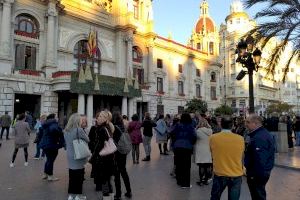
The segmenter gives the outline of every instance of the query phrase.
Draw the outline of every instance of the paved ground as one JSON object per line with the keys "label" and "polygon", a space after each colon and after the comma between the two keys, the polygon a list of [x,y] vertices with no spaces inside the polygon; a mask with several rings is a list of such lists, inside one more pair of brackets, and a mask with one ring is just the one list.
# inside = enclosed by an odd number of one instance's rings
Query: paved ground
{"label": "paved ground", "polygon": [[[64,150],[60,150],[58,158],[55,163],[54,174],[61,179],[56,182],[50,183],[41,179],[44,160],[32,160],[34,152],[34,145],[30,145],[30,158],[28,167],[24,167],[24,160],[23,151],[19,151],[16,161],[16,166],[13,168],[9,168],[9,164],[13,150],[13,139],[7,141],[3,140],[0,150],[0,199],[7,200],[65,200],[67,196],[67,191],[68,175],[66,159]],[[177,186],[175,180],[168,175],[172,166],[172,156],[159,156],[155,144],[153,144],[153,154],[151,162],[146,163],[142,162],[138,165],[132,165],[130,155],[128,159],[128,170],[131,180],[133,192],[133,200],[209,200],[211,185],[203,187],[199,187],[196,183],[198,175],[197,169],[193,164],[192,175],[192,181],[193,187],[190,189],[182,189]],[[267,186],[268,199],[273,200],[300,200],[300,187],[299,183],[300,177],[300,171],[276,167],[273,171],[271,178]],[[86,180],[84,183],[84,192],[87,196],[89,200],[99,200],[99,195],[94,190],[94,185],[92,181],[89,177],[90,170],[90,166],[86,167]],[[240,200],[250,200],[248,189],[244,179]],[[226,200],[226,192],[221,199]],[[143,156],[143,149],[141,149],[142,154],[141,159]]]}

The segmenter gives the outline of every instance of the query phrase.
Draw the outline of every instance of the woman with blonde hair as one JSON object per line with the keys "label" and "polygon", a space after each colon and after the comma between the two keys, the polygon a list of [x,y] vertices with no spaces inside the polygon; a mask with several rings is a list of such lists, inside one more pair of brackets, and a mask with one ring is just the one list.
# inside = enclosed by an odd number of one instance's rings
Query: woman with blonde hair
{"label": "woman with blonde hair", "polygon": [[110,180],[113,174],[114,164],[114,154],[112,154],[104,156],[99,156],[99,152],[103,149],[105,141],[108,141],[110,137],[113,137],[113,134],[115,130],[114,125],[110,122],[112,114],[108,111],[100,111],[102,112],[96,114],[96,121],[98,126],[96,127],[95,134],[95,142],[94,140],[95,145],[93,154],[91,160],[91,162],[95,168],[94,173],[94,180],[96,184],[96,187],[101,184],[101,187],[103,195],[103,200],[111,200],[112,188]]}
{"label": "woman with blonde hair", "polygon": [[64,130],[64,135],[66,146],[67,155],[69,170],[69,186],[68,191],[69,195],[68,200],[73,200],[86,199],[86,197],[82,195],[82,188],[84,177],[85,164],[87,163],[88,158],[79,159],[75,160],[74,157],[75,152],[74,154],[73,140],[80,139],[81,139],[88,143],[89,141],[88,137],[85,133],[83,129],[81,127],[81,116],[77,113],[71,115],[66,126]]}
{"label": "woman with blonde hair", "polygon": [[212,134],[213,132],[211,127],[205,119],[201,119],[199,122],[197,132],[196,130],[197,138],[196,143],[194,146],[195,163],[199,166],[199,174],[200,180],[196,183],[200,186],[204,184],[207,185],[208,183],[208,179],[210,178],[212,162],[211,154],[209,146],[209,138]]}

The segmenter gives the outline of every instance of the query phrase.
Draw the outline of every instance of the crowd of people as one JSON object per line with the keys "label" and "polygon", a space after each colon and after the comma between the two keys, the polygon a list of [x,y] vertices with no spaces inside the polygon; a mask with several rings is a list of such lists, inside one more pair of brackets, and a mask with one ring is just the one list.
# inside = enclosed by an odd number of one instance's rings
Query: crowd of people
{"label": "crowd of people", "polygon": [[[36,145],[36,153],[33,159],[39,159],[46,157],[43,178],[51,182],[60,180],[53,175],[53,167],[60,148],[65,148],[68,162],[69,174],[68,200],[74,200],[87,199],[82,193],[85,171],[85,166],[88,162],[92,165],[90,177],[94,179],[95,190],[100,192],[104,200],[117,200],[122,199],[121,176],[124,182],[126,192],[124,196],[128,198],[132,198],[132,190],[129,176],[126,169],[127,152],[119,151],[103,156],[101,152],[111,137],[117,147],[120,140],[124,140],[124,135],[129,134],[133,165],[138,165],[140,161],[151,162],[151,141],[154,134],[161,157],[173,154],[174,164],[170,174],[175,177],[179,187],[186,189],[191,188],[191,166],[194,162],[199,168],[199,179],[196,183],[200,186],[209,185],[212,180],[211,200],[218,200],[227,186],[229,200],[239,200],[243,174],[247,176],[247,181],[252,199],[258,200],[267,198],[265,187],[269,179],[274,163],[274,154],[276,150],[276,139],[270,127],[274,128],[275,119],[264,119],[257,115],[251,113],[247,118],[241,117],[220,117],[212,118],[196,113],[184,113],[172,116],[157,115],[153,120],[149,113],[145,113],[143,120],[139,122],[139,116],[135,114],[131,116],[131,120],[117,112],[112,113],[106,110],[96,113],[94,125],[89,128],[86,116],[75,113],[70,116],[63,130],[59,125],[55,114],[42,115],[33,127],[32,117],[28,119],[28,114],[19,114],[17,119],[14,123],[7,117],[1,117],[2,127],[1,133],[13,124],[15,136],[15,146],[10,167],[13,167],[19,148],[24,148],[25,161],[24,165],[28,167],[28,154],[29,136],[33,129],[37,132],[34,141]],[[75,159],[75,154],[73,141],[79,138],[87,143],[91,153],[91,158]],[[287,117],[288,137],[294,129],[296,138],[296,145],[299,145],[300,117],[293,124]],[[140,143],[144,146],[145,157],[140,159]],[[9,128],[6,135],[9,140]],[[114,188],[111,181],[114,176]]]}

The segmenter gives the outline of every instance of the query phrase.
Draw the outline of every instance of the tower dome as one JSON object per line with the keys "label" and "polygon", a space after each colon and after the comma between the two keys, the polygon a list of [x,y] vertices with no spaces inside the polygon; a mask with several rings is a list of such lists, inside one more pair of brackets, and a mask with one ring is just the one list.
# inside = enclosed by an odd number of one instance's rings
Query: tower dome
{"label": "tower dome", "polygon": [[207,1],[205,0],[203,0],[203,1],[200,6],[201,14],[201,15],[196,25],[195,30],[196,33],[201,33],[205,32],[208,33],[215,32],[215,25],[214,21],[210,18],[208,11],[209,6]]}

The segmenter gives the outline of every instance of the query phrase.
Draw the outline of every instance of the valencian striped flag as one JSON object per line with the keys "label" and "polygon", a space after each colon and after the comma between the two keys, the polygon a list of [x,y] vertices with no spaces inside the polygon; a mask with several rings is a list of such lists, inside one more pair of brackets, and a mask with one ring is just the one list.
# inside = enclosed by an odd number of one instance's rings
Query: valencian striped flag
{"label": "valencian striped flag", "polygon": [[94,56],[97,52],[97,47],[98,49],[97,42],[97,33],[98,32],[94,31],[91,30],[88,36],[88,48],[87,46],[88,52],[90,57],[94,57]]}

